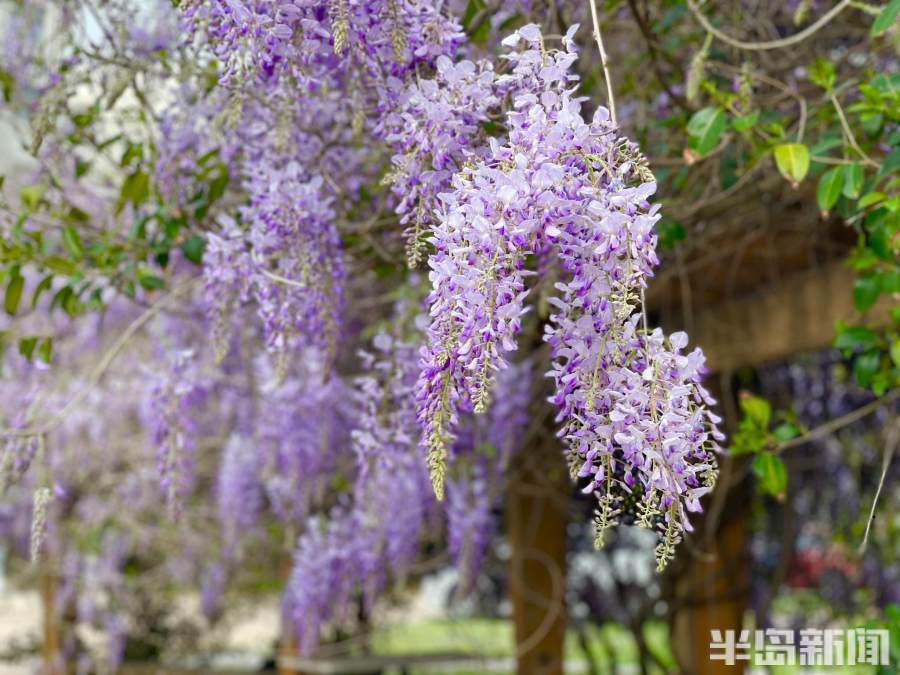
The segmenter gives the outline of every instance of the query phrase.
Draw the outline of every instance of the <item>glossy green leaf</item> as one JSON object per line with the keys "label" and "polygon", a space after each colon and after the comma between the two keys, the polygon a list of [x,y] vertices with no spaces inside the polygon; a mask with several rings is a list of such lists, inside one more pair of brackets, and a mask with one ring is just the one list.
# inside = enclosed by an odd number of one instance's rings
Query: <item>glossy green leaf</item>
{"label": "glossy green leaf", "polygon": [[763,429],[767,429],[771,419],[772,411],[771,405],[768,400],[755,396],[750,395],[741,397],[740,406],[746,417],[752,421],[755,426]]}
{"label": "glossy green leaf", "polygon": [[810,81],[827,91],[831,91],[833,89],[836,77],[835,67],[833,63],[827,60],[821,58],[817,58],[809,70]]}
{"label": "glossy green leaf", "polygon": [[126,177],[121,186],[120,199],[120,207],[129,202],[135,206],[139,206],[145,202],[149,195],[149,176],[144,171],[138,170]]}
{"label": "glossy green leaf", "polygon": [[183,242],[181,248],[184,255],[188,260],[196,264],[201,264],[206,242],[204,238],[197,235],[193,235]]}
{"label": "glossy green leaf", "polygon": [[881,291],[890,294],[900,293],[900,269],[895,268],[891,270],[883,270],[880,274]]}
{"label": "glossy green leaf", "polygon": [[51,337],[45,337],[38,343],[37,352],[38,358],[43,362],[49,364],[52,358],[53,341]]}
{"label": "glossy green leaf", "polygon": [[741,132],[749,130],[758,122],[760,115],[759,110],[755,110],[747,114],[736,117],[731,122],[733,128],[737,131]]}
{"label": "glossy green leaf", "polygon": [[696,112],[691,118],[687,126],[690,147],[703,157],[716,147],[726,127],[726,116],[721,108],[707,107]]}
{"label": "glossy green leaf", "polygon": [[900,169],[900,148],[894,148],[881,162],[881,166],[876,174],[875,181],[876,183],[886,176],[894,176]]}
{"label": "glossy green leaf", "polygon": [[858,326],[846,327],[838,332],[834,342],[834,347],[840,349],[847,350],[858,349],[869,349],[877,346],[880,342],[879,336],[872,331],[864,327]]}
{"label": "glossy green leaf", "polygon": [[826,212],[830,211],[840,197],[844,181],[844,173],[841,167],[836,167],[824,173],[819,180],[817,190],[817,200],[819,208],[822,212]]}
{"label": "glossy green leaf", "polygon": [[84,250],[81,239],[76,229],[71,226],[65,226],[62,231],[63,242],[66,248],[73,257],[80,258],[83,256]]}
{"label": "glossy green leaf", "polygon": [[23,290],[24,286],[24,279],[17,269],[11,276],[7,285],[4,301],[4,307],[6,312],[10,315],[15,315],[17,311]]}
{"label": "glossy green leaf", "polygon": [[755,457],[752,464],[753,470],[759,481],[759,486],[763,492],[772,496],[779,500],[783,500],[785,496],[788,482],[788,476],[786,466],[780,457],[770,452],[762,452]]}
{"label": "glossy green leaf", "polygon": [[810,158],[808,150],[805,145],[796,143],[778,145],[774,149],[774,154],[776,165],[783,176],[795,184],[803,180],[809,170]]}
{"label": "glossy green leaf", "polygon": [[165,287],[165,283],[163,279],[154,275],[147,274],[139,277],[139,282],[142,287],[149,290],[157,290]]}
{"label": "glossy green leaf", "polygon": [[32,309],[36,308],[39,300],[43,292],[52,287],[53,275],[46,275],[39,283],[35,289],[32,296]]}
{"label": "glossy green leaf", "polygon": [[773,431],[773,436],[780,442],[784,442],[793,439],[801,434],[800,428],[795,424],[789,422],[785,422],[777,426]]}
{"label": "glossy green leaf", "polygon": [[44,266],[48,269],[60,274],[67,275],[73,275],[77,270],[77,266],[69,259],[58,256],[49,256],[43,259]]}
{"label": "glossy green leaf", "polygon": [[870,192],[861,197],[858,203],[859,208],[863,209],[881,202],[888,197],[882,192],[875,192]]}
{"label": "glossy green leaf", "polygon": [[878,371],[880,366],[880,351],[874,351],[865,352],[856,357],[853,367],[854,374],[858,384],[862,387],[868,387]]}
{"label": "glossy green leaf", "polygon": [[483,0],[468,0],[462,18],[461,23],[466,31],[470,30],[472,22],[476,16],[485,10],[486,6]]}
{"label": "glossy green leaf", "polygon": [[35,348],[37,344],[37,338],[32,336],[21,338],[18,343],[18,352],[27,359],[31,360]]}
{"label": "glossy green leaf", "polygon": [[843,184],[842,194],[849,199],[855,199],[860,196],[864,179],[863,168],[861,164],[856,163],[843,166],[844,179]]}
{"label": "glossy green leaf", "polygon": [[24,186],[20,191],[20,197],[23,204],[28,210],[34,210],[39,204],[43,191],[43,187],[39,185]]}
{"label": "glossy green leaf", "polygon": [[883,7],[880,13],[876,18],[871,28],[870,35],[873,37],[877,36],[886,31],[895,23],[900,15],[900,0],[891,0],[888,4]]}
{"label": "glossy green leaf", "polygon": [[857,278],[854,282],[853,287],[853,298],[855,307],[861,312],[868,310],[876,301],[881,291],[881,279],[879,275],[875,274]]}

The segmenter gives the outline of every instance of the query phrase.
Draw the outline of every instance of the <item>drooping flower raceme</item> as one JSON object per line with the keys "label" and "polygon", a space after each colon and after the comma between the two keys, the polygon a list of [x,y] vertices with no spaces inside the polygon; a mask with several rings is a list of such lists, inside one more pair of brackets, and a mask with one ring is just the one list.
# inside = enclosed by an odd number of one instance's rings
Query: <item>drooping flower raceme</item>
{"label": "drooping flower raceme", "polygon": [[660,523],[664,538],[657,555],[663,567],[684,528],[689,528],[686,511],[699,509],[698,499],[715,481],[716,417],[705,408],[712,401],[699,383],[703,370],[702,352],[680,355],[687,337],[680,333],[668,338],[641,325],[640,297],[656,263],[654,226],[659,212],[647,202],[656,186],[636,147],[618,136],[606,110],[600,107],[588,124],[571,89],[574,77],[569,70],[575,58],[571,34],[564,39],[564,51],[548,51],[536,26],[526,26],[504,43],[524,50],[507,55],[514,67],[499,83],[513,91],[513,110],[507,113],[508,141],[491,140],[491,154],[455,175],[451,192],[444,194],[432,240],[435,250],[429,260],[433,290],[429,297],[431,320],[420,379],[419,416],[435,492],[442,497],[449,444],[468,405],[477,413],[486,410],[496,371],[506,367],[509,352],[515,350],[528,295],[529,257],[552,250],[564,275],[545,338],[552,348],[561,433],[579,473],[592,478],[586,489],[598,495],[597,544],[619,514],[621,494],[640,491],[640,524]]}
{"label": "drooping flower raceme", "polygon": [[309,519],[297,545],[294,563],[285,598],[285,611],[295,628],[301,650],[307,651],[315,645],[324,624],[345,619],[356,594],[360,594],[364,603],[370,607],[387,581],[389,569],[395,576],[401,575],[415,559],[425,521],[434,501],[425,469],[419,455],[413,392],[416,380],[415,346],[396,336],[381,334],[374,339],[374,352],[362,354],[367,373],[355,381],[359,423],[352,435],[352,446],[356,459],[356,474],[351,501],[334,506],[326,523],[316,518]]}
{"label": "drooping flower raceme", "polygon": [[438,194],[448,189],[453,175],[471,157],[485,148],[479,141],[484,134],[483,126],[489,119],[489,114],[501,101],[496,93],[496,76],[490,61],[473,62],[464,60],[454,64],[449,57],[443,55],[437,58],[435,78],[418,80],[408,85],[378,127],[381,134],[396,152],[392,159],[393,169],[387,179],[399,201],[396,209],[402,225],[407,225],[407,254],[409,267],[416,267],[421,257],[425,236],[433,223]]}
{"label": "drooping flower raceme", "polygon": [[303,336],[303,344],[326,348],[331,353],[335,351],[342,301],[342,281],[344,274],[339,242],[330,201],[323,192],[323,179],[319,177],[307,178],[304,170],[296,162],[289,162],[284,166],[256,164],[247,185],[251,191],[251,203],[244,213],[249,224],[254,263],[259,267],[254,279],[254,291],[258,301],[267,343],[276,350],[284,350],[297,334]]}
{"label": "drooping flower raceme", "polygon": [[195,413],[193,409],[206,397],[206,390],[198,371],[194,353],[188,349],[172,354],[168,368],[160,373],[149,373],[151,393],[150,404],[151,432],[157,448],[157,462],[161,488],[170,516],[176,518],[180,515],[183,500],[190,490],[193,480]]}
{"label": "drooping flower raceme", "polygon": [[329,487],[335,475],[339,475],[355,463],[351,453],[347,451],[356,413],[356,406],[347,383],[333,373],[320,350],[306,349],[293,360],[285,377],[265,359],[258,359],[255,370],[256,378],[265,384],[260,393],[259,408],[253,422],[257,429],[256,439],[264,489],[273,514],[288,527],[297,527],[306,522],[314,511],[329,503]]}
{"label": "drooping flower raceme", "polygon": [[330,199],[324,191],[322,177],[311,177],[295,162],[289,161],[284,166],[268,161],[255,163],[246,184],[250,194],[250,204],[243,209],[246,231],[232,221],[224,221],[221,233],[210,235],[210,242],[204,257],[205,290],[214,340],[220,360],[228,352],[230,312],[252,299],[262,322],[267,347],[283,358],[288,349],[298,347],[316,347],[334,356],[340,332],[345,272],[340,243]]}
{"label": "drooping flower raceme", "polygon": [[224,449],[217,476],[216,497],[219,517],[223,533],[223,539],[227,553],[233,555],[236,550],[241,536],[255,525],[261,506],[261,483],[259,473],[259,456],[251,440],[243,435],[237,434],[231,436]]}

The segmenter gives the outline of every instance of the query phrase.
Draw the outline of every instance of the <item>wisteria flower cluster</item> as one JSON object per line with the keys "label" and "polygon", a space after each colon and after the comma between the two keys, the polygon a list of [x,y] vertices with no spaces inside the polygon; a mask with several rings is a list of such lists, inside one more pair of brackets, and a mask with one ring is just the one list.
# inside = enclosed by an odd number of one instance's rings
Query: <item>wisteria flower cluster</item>
{"label": "wisteria flower cluster", "polygon": [[355,383],[360,419],[350,441],[356,457],[356,476],[351,502],[334,506],[326,523],[311,517],[298,542],[285,600],[285,609],[297,631],[301,650],[308,651],[316,644],[324,626],[332,622],[344,622],[357,593],[369,607],[387,581],[388,570],[399,576],[414,561],[419,550],[419,541],[428,516],[433,510],[433,495],[417,447],[418,438],[413,394],[416,378],[415,346],[396,336],[381,333],[373,341],[374,352],[361,355],[368,374],[358,377]]}
{"label": "wisteria flower cluster", "polygon": [[321,177],[306,180],[300,167],[294,162],[281,169],[261,164],[250,181],[251,203],[243,212],[249,228],[246,233],[235,223],[228,223],[220,234],[211,236],[204,269],[210,319],[219,356],[224,357],[229,348],[229,314],[241,303],[252,299],[262,320],[266,343],[271,350],[282,355],[293,346],[317,347],[334,354],[339,336],[344,272],[340,244],[328,199],[322,193]]}
{"label": "wisteria flower cluster", "polygon": [[515,351],[528,296],[529,258],[552,249],[568,279],[556,285],[561,294],[551,301],[557,309],[545,336],[553,351],[553,370],[563,436],[573,457],[587,463],[579,472],[595,477],[587,488],[598,496],[597,544],[618,514],[612,484],[620,491],[643,490],[642,523],[649,525],[651,516],[662,513],[664,540],[657,554],[663,567],[688,520],[685,511],[698,508],[697,498],[710,488],[715,477],[716,417],[704,408],[712,401],[700,385],[702,352],[679,356],[687,338],[681,333],[669,340],[640,326],[640,297],[655,264],[657,206],[648,205],[656,184],[634,147],[618,137],[605,109],[599,108],[590,123],[584,121],[572,89],[575,54],[570,32],[561,51],[547,51],[537,26],[526,26],[504,43],[525,48],[507,55],[513,70],[499,81],[513,90],[513,109],[507,113],[508,141],[491,140],[490,154],[454,175],[452,190],[444,194],[431,241],[436,249],[428,260],[433,290],[429,297],[431,322],[420,381],[419,414],[435,492],[442,497],[448,449],[462,410],[486,411],[496,372],[506,367],[509,353]]}
{"label": "wisteria flower cluster", "polygon": [[318,508],[328,504],[328,488],[335,474],[355,463],[347,451],[357,409],[349,384],[334,374],[321,351],[309,349],[293,362],[286,377],[264,359],[258,359],[254,372],[259,381],[267,383],[261,391],[255,419],[247,421],[248,429],[255,429],[255,443],[261,470],[260,479],[269,505],[276,517],[288,527],[297,527],[306,522]]}
{"label": "wisteria flower cluster", "polygon": [[408,85],[380,125],[380,133],[396,152],[392,159],[393,169],[387,179],[399,201],[396,208],[401,224],[407,225],[407,255],[409,267],[416,267],[421,259],[425,235],[431,228],[439,194],[448,189],[453,175],[460,170],[469,157],[483,151],[484,126],[501,100],[496,92],[496,78],[491,61],[483,60],[476,63],[465,59],[455,64],[448,56],[442,55],[435,62],[435,78],[417,81]]}
{"label": "wisteria flower cluster", "polygon": [[439,4],[412,2],[408,0],[322,0],[305,1],[284,0],[202,0],[189,4],[185,14],[192,26],[210,41],[218,58],[226,65],[226,78],[235,80],[245,74],[266,81],[288,76],[310,89],[322,87],[335,77],[352,77],[348,71],[383,81],[389,74],[398,75],[418,62],[430,62],[439,55],[450,52],[463,38],[460,27],[440,10]]}
{"label": "wisteria flower cluster", "polygon": [[224,449],[218,472],[216,490],[218,513],[223,532],[223,543],[229,555],[234,555],[243,535],[255,525],[262,506],[262,493],[257,450],[253,446],[251,439],[235,433],[228,441]]}
{"label": "wisteria flower cluster", "polygon": [[198,371],[195,355],[190,349],[172,354],[168,369],[161,373],[149,374],[153,383],[149,407],[153,440],[157,448],[157,462],[161,486],[167,508],[172,517],[177,518],[181,512],[184,499],[191,490],[194,474],[195,424],[195,410],[205,397],[206,389]]}

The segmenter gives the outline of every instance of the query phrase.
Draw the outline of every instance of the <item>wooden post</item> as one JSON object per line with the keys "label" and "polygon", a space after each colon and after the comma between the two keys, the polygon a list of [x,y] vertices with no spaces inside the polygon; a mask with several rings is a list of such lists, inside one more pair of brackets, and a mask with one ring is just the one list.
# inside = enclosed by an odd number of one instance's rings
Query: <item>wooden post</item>
{"label": "wooden post", "polygon": [[[299,653],[297,647],[296,635],[292,623],[285,614],[283,607],[280,613],[280,637],[276,659],[277,675],[302,675],[295,669],[287,665],[292,657],[297,657]],[[280,574],[285,588],[289,581],[292,563],[290,555],[286,554],[282,560]],[[288,542],[292,537],[288,536]]]}
{"label": "wooden post", "polygon": [[685,675],[740,675],[745,672],[746,662],[740,661],[733,665],[726,665],[723,661],[711,660],[710,640],[711,630],[728,631],[741,631],[747,603],[746,527],[743,516],[738,515],[724,523],[717,532],[712,554],[708,560],[694,560],[683,577],[676,582],[676,591],[679,599],[690,603],[673,614],[671,629],[673,653]]}
{"label": "wooden post", "polygon": [[40,583],[43,617],[43,637],[41,651],[42,671],[43,675],[62,675],[66,672],[61,657],[61,645],[59,625],[59,617],[55,606],[56,590],[58,579],[50,562],[46,560],[43,564],[40,576]]}
{"label": "wooden post", "polygon": [[509,575],[509,594],[512,604],[512,615],[515,631],[517,671],[520,675],[561,675],[563,671],[563,647],[566,625],[565,590],[566,568],[566,517],[570,487],[562,454],[552,432],[545,432],[546,437],[538,440],[533,447],[524,449],[517,459],[520,467],[512,476],[507,491],[508,536],[512,548]]}

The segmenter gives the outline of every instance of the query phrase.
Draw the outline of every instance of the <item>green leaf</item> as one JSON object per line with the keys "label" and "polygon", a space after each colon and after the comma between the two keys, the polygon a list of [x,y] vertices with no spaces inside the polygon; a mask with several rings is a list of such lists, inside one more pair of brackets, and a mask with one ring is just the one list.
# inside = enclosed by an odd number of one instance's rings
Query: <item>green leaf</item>
{"label": "green leaf", "polygon": [[726,127],[726,116],[721,108],[707,107],[696,112],[691,118],[687,126],[690,147],[703,156],[707,154],[716,147],[722,134]]}
{"label": "green leaf", "polygon": [[482,21],[470,34],[470,39],[476,44],[481,45],[485,45],[490,37],[491,25],[489,21]]}
{"label": "green leaf", "polygon": [[32,309],[36,308],[37,304],[42,293],[51,287],[53,279],[53,275],[46,275],[39,283],[35,289],[32,298]]}
{"label": "green leaf", "polygon": [[858,205],[859,209],[863,209],[878,203],[887,198],[887,196],[884,192],[870,192],[860,198]]}
{"label": "green leaf", "polygon": [[763,492],[773,496],[780,501],[784,499],[787,487],[788,479],[787,469],[781,458],[770,452],[764,452],[757,455],[752,462],[752,468],[759,480],[759,485]]}
{"label": "green leaf", "polygon": [[181,248],[184,255],[188,260],[196,264],[200,264],[205,250],[206,240],[202,237],[194,234],[182,243]]}
{"label": "green leaf", "polygon": [[790,440],[799,436],[801,432],[800,428],[797,425],[790,422],[785,422],[777,426],[773,431],[773,436],[780,442],[784,442]]}
{"label": "green leaf", "polygon": [[75,228],[71,226],[65,226],[62,231],[63,243],[72,256],[79,259],[83,256],[84,251],[81,239]]}
{"label": "green leaf", "polygon": [[838,332],[834,342],[834,348],[845,350],[862,349],[870,349],[879,345],[880,341],[878,336],[872,331],[864,327],[858,326],[844,328]]}
{"label": "green leaf", "polygon": [[142,287],[149,290],[157,290],[165,287],[165,283],[163,279],[154,275],[147,274],[139,277],[139,282]]}
{"label": "green leaf", "polygon": [[774,149],[774,155],[777,167],[783,176],[792,182],[792,184],[796,184],[803,180],[809,170],[810,158],[808,150],[805,145],[796,143],[778,145]]}
{"label": "green leaf", "polygon": [[760,397],[749,395],[741,397],[740,406],[746,417],[753,422],[754,426],[763,429],[767,429],[771,418],[772,413],[771,404],[765,399]]}
{"label": "green leaf", "polygon": [[856,357],[853,368],[857,383],[862,387],[868,387],[878,371],[880,366],[880,352],[875,350],[862,353]]}
{"label": "green leaf", "polygon": [[885,370],[880,370],[872,377],[871,384],[871,388],[874,394],[879,397],[883,395],[887,390],[890,384],[890,378],[889,373]]}
{"label": "green leaf", "polygon": [[855,199],[859,197],[861,193],[863,182],[863,169],[862,164],[854,163],[845,165],[843,167],[844,180],[842,194],[849,199]]}
{"label": "green leaf", "polygon": [[881,11],[871,27],[870,36],[874,37],[886,31],[897,19],[900,14],[900,0],[891,0]]}
{"label": "green leaf", "polygon": [[71,261],[60,256],[49,256],[43,259],[44,266],[53,271],[65,275],[73,275],[77,270],[76,265]]}
{"label": "green leaf", "polygon": [[819,208],[823,212],[828,212],[835,204],[840,196],[843,187],[844,179],[844,173],[841,167],[836,167],[826,172],[820,177],[817,189],[817,200]]}
{"label": "green leaf", "polygon": [[881,291],[890,294],[900,293],[900,269],[895,269],[891,270],[883,270],[880,274]]}
{"label": "green leaf", "polygon": [[52,358],[53,341],[51,337],[47,337],[42,339],[38,345],[37,352],[38,358],[45,363],[49,364]]}
{"label": "green leaf", "polygon": [[843,146],[843,138],[839,135],[826,134],[822,139],[810,146],[809,150],[811,156],[822,156],[827,154],[830,150]]}
{"label": "green leaf", "polygon": [[120,199],[120,210],[123,205],[128,202],[132,203],[135,207],[139,206],[146,201],[149,195],[149,175],[140,170],[138,170],[126,177],[121,186]]}
{"label": "green leaf", "polygon": [[876,174],[875,181],[877,184],[884,176],[891,176],[897,173],[900,168],[900,148],[894,148],[883,160],[880,168]]}
{"label": "green leaf", "polygon": [[812,66],[809,70],[809,77],[812,82],[827,91],[832,91],[836,77],[834,64],[822,58],[817,58]]}
{"label": "green leaf", "polygon": [[475,16],[486,8],[486,6],[483,0],[469,0],[464,11],[461,22],[465,30],[468,31]]}
{"label": "green leaf", "polygon": [[890,351],[891,358],[893,362],[896,367],[900,368],[900,338],[898,338],[893,340]]}
{"label": "green leaf", "polygon": [[877,135],[883,125],[884,119],[883,114],[870,111],[860,112],[860,120],[863,128],[867,135],[872,136]]}
{"label": "green leaf", "polygon": [[5,311],[12,316],[16,314],[24,286],[24,279],[16,268],[10,278],[6,290],[4,302]]}
{"label": "green leaf", "polygon": [[659,239],[659,245],[665,249],[672,249],[679,241],[686,239],[686,231],[683,225],[677,221],[665,220],[657,224],[656,229]]}
{"label": "green leaf", "polygon": [[143,157],[143,144],[137,143],[129,142],[124,151],[120,163],[123,168],[131,164],[140,162]]}
{"label": "green leaf", "polygon": [[760,115],[759,110],[755,110],[747,114],[736,117],[731,122],[732,126],[736,131],[741,132],[749,130],[758,122]]}
{"label": "green leaf", "polygon": [[20,197],[23,204],[28,210],[34,210],[39,204],[43,191],[43,187],[39,185],[24,186],[20,191]]}
{"label": "green leaf", "polygon": [[876,301],[881,291],[881,279],[879,275],[873,274],[866,276],[857,278],[853,285],[853,296],[854,304],[860,312],[864,312],[870,308]]}
{"label": "green leaf", "polygon": [[12,98],[12,92],[15,81],[11,75],[6,71],[0,68],[0,90],[2,90],[2,95],[5,102],[9,103]]}
{"label": "green leaf", "polygon": [[20,338],[18,345],[18,350],[20,354],[30,361],[37,343],[37,338],[32,336],[33,337],[28,337]]}

